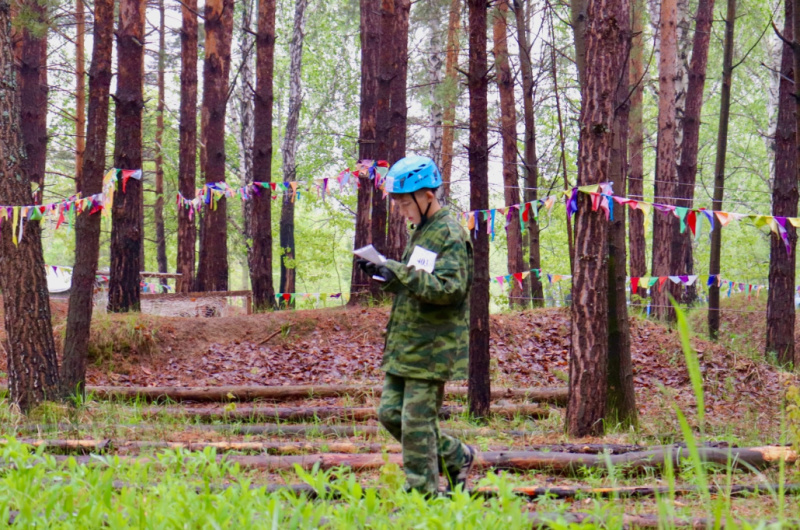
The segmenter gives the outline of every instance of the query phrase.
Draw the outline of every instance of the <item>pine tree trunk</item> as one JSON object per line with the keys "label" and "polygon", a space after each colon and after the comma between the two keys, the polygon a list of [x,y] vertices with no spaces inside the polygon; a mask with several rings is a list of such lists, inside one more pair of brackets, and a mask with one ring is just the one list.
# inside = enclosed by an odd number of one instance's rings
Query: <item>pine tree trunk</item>
{"label": "pine tree trunk", "polygon": [[[179,192],[190,201],[195,195],[197,147],[197,87],[198,83],[197,72],[198,46],[197,0],[182,0],[181,8],[182,18],[181,41],[181,84],[179,137]],[[178,240],[176,272],[182,275],[176,281],[176,292],[190,292],[194,287],[195,257],[195,248],[197,237],[196,220],[188,209],[178,208]]]}
{"label": "pine tree trunk", "polygon": [[[302,59],[304,34],[305,12],[309,0],[296,0],[292,38],[290,45],[290,69],[289,73],[290,85],[289,105],[287,121],[283,145],[283,177],[285,184],[297,180],[296,163],[296,145],[299,120],[302,102],[301,83]],[[296,284],[295,240],[294,235],[294,205],[295,197],[292,189],[284,191],[280,223],[280,241],[282,258],[281,263],[280,292],[285,293],[294,293]]]}
{"label": "pine tree trunk", "polygon": [[[794,361],[797,355],[794,341],[795,333],[795,275],[797,234],[791,223],[785,223],[791,249],[788,254],[780,235],[771,234],[769,284],[767,310],[766,353],[776,354],[779,364],[786,366],[799,365]],[[798,166],[797,125],[794,114],[797,109],[792,81],[795,77],[793,52],[790,46],[784,44],[782,49],[780,73],[778,119],[775,134],[775,174],[773,188],[773,216],[796,217],[798,212],[797,170]],[[783,38],[793,41],[794,0],[786,0]]]}
{"label": "pine tree trunk", "polygon": [[[393,44],[395,51],[396,67],[391,89],[390,114],[391,125],[389,147],[389,162],[395,162],[406,155],[407,117],[407,87],[409,22],[410,0],[395,0],[395,19],[393,35]],[[399,211],[390,209],[388,217],[389,222],[386,247],[386,256],[390,259],[400,260],[408,239],[408,233],[406,220]]]}
{"label": "pine tree trunk", "polygon": [[[697,169],[697,160],[699,145],[699,136],[708,51],[713,13],[714,0],[700,0],[698,4],[691,62],[688,73],[688,84],[682,128],[682,141],[680,162],[677,169],[678,180],[677,193],[677,206],[692,208]],[[681,274],[692,275],[694,270],[692,239],[691,231],[687,230],[681,235],[678,222],[674,239],[679,243],[672,256],[672,274]],[[697,296],[696,285],[686,287],[682,299],[683,303],[693,303]]]}
{"label": "pine tree trunk", "polygon": [[[571,347],[569,363],[569,397],[566,421],[568,434],[572,436],[600,435],[603,431],[606,414],[609,330],[608,323],[608,223],[601,211],[592,211],[590,197],[582,192],[578,197],[579,205],[575,220],[576,231],[571,312]],[[629,0],[589,0],[586,7],[585,52],[585,72],[583,77],[578,166],[578,186],[609,181],[615,114],[614,98],[610,97],[627,78],[621,79],[627,57],[629,33],[615,28],[628,28]]]}
{"label": "pine tree trunk", "polygon": [[[368,0],[360,0],[361,77],[359,151],[358,155],[360,160],[371,160],[375,158],[376,149],[378,70],[380,34],[380,12],[376,2]],[[370,209],[371,203],[372,183],[365,173],[356,177],[358,181],[357,203],[354,248],[360,248],[370,243],[371,239]],[[352,262],[351,277],[351,293],[349,305],[357,305],[369,299],[369,280],[357,265],[354,258]]]}
{"label": "pine tree trunk", "polygon": [[250,229],[252,234],[252,251],[249,256],[249,266],[254,310],[263,311],[275,307],[274,291],[272,273],[273,262],[272,253],[271,191],[270,187],[273,149],[272,125],[273,107],[273,84],[275,33],[275,0],[259,0],[258,9],[258,26],[256,38],[256,88],[254,103],[253,178],[255,182],[264,182],[267,186],[251,200],[251,208],[252,216]]}
{"label": "pine tree trunk", "polygon": [[[35,204],[41,204],[45,180],[48,135],[47,130],[48,87],[47,78],[47,30],[41,35],[38,30],[25,27],[22,31],[19,46],[19,89],[22,138],[27,156],[24,165],[30,181],[38,186],[34,198]],[[29,11],[27,15],[33,18],[27,24],[48,26],[47,3],[34,0],[23,0],[23,4]]]}
{"label": "pine tree trunk", "polygon": [[[204,168],[206,184],[225,181],[225,129],[233,19],[233,0],[207,0],[205,6],[205,57],[203,75],[203,107],[201,115],[201,125],[202,143],[205,147]],[[227,200],[223,197],[216,202],[216,208],[206,208],[202,220],[203,224],[197,280],[197,290],[202,291],[228,291],[227,204]]]}
{"label": "pine tree trunk", "polygon": [[[608,384],[607,415],[612,425],[633,426],[637,425],[637,412],[635,398],[631,350],[630,328],[627,303],[626,246],[626,206],[613,202],[614,218],[609,227],[608,298]],[[630,110],[629,88],[625,82],[621,82],[616,89],[615,115],[613,125],[613,138],[610,159],[610,179],[613,183],[614,194],[622,196],[626,190],[627,168],[628,119]],[[624,20],[619,29],[625,37],[624,45],[626,50],[631,47],[631,34],[628,20]],[[623,81],[628,79],[629,61],[623,61],[621,75]]]}
{"label": "pine tree trunk", "polygon": [[[523,170],[525,186],[525,202],[532,202],[537,200],[538,194],[538,179],[539,175],[538,160],[536,149],[536,134],[533,95],[534,87],[531,55],[531,46],[529,42],[529,31],[526,23],[529,4],[528,0],[514,0],[514,6],[522,79],[523,113],[525,129],[524,137]],[[539,234],[539,227],[535,218],[531,215],[527,226],[528,232],[529,268],[535,270],[540,270],[541,266]],[[544,298],[543,287],[539,276],[533,271],[529,277],[530,285],[530,293],[533,307],[544,307]]]}
{"label": "pine tree trunk", "polygon": [[[41,241],[41,227],[39,222],[24,223],[23,239],[14,244],[11,233],[16,228],[8,219],[0,228],[0,289],[2,290],[6,337],[4,344],[7,355],[9,399],[26,412],[43,400],[58,398],[59,391],[59,373],[51,323],[51,317]],[[11,35],[10,6],[8,0],[1,0],[0,8],[0,112],[5,118],[0,121],[0,174],[5,175],[0,180],[0,203],[8,205],[28,205],[32,203],[31,184],[26,170],[24,141],[20,125],[19,97],[15,90],[17,86]]]}
{"label": "pine tree trunk", "polygon": [[[61,373],[62,384],[65,394],[83,395],[85,390],[85,377],[93,304],[94,287],[99,255],[101,224],[101,214],[84,214],[77,216],[75,225],[76,243],[75,263],[73,267]],[[114,25],[114,0],[95,0],[92,61],[90,69],[87,144],[82,168],[79,192],[86,196],[102,192],[105,167],[106,144],[108,129],[109,97],[112,74],[112,44]]]}
{"label": "pine tree trunk", "polygon": [[[720,104],[720,110],[715,167],[714,189],[712,205],[712,210],[720,211],[723,205],[728,128],[729,120],[732,73],[735,19],[736,15],[736,0],[728,0],[725,27],[725,37],[723,53],[723,75]],[[713,339],[717,339],[720,322],[720,292],[719,285],[715,282],[709,287],[709,299],[708,318],[709,336]],[[715,229],[712,233],[710,254],[709,275],[719,275],[722,234],[722,226],[715,219]]]}
{"label": "pine tree trunk", "polygon": [[445,83],[443,91],[445,95],[443,101],[441,170],[443,179],[442,198],[445,203],[449,202],[452,174],[452,165],[454,153],[454,141],[456,108],[460,89],[459,81],[457,76],[458,56],[460,49],[459,31],[462,2],[458,0],[451,0],[448,22],[448,29],[446,46]]}
{"label": "pine tree trunk", "polygon": [[[503,174],[505,206],[508,210],[508,221],[506,225],[507,243],[507,265],[509,275],[524,271],[520,216],[516,210],[511,210],[509,206],[520,204],[519,179],[517,168],[516,110],[514,98],[514,82],[508,57],[507,34],[507,18],[509,14],[508,0],[499,0],[496,8],[493,12],[493,36],[496,76],[500,98]],[[510,293],[510,307],[522,309],[528,306],[527,297],[529,284],[526,279],[521,287],[517,281],[512,281]]]}
{"label": "pine tree trunk", "polygon": [[76,101],[75,126],[76,145],[75,162],[75,178],[76,190],[81,190],[81,184],[83,161],[85,152],[86,134],[86,83],[85,60],[85,14],[83,0],[75,0],[75,9],[76,34],[75,43],[76,77],[75,97]]}
{"label": "pine tree trunk", "polygon": [[[470,134],[469,144],[470,210],[487,210],[489,206],[488,177],[488,115],[487,2],[480,0],[468,0],[469,32],[469,73],[468,78]],[[483,418],[489,416],[490,396],[489,306],[489,246],[488,235],[485,229],[479,229],[474,237],[474,277],[470,298],[469,393],[470,412],[474,417]]]}
{"label": "pine tree trunk", "polygon": [[[119,24],[117,32],[118,66],[115,124],[114,168],[133,170],[142,169],[142,135],[144,39],[145,11],[146,2],[142,0],[121,0],[119,7]],[[111,259],[108,310],[112,312],[140,311],[140,273],[142,269],[143,222],[142,209],[143,191],[142,180],[131,178],[119,183],[112,210]]]}
{"label": "pine tree trunk", "polygon": [[441,94],[442,76],[444,68],[444,51],[443,47],[440,14],[440,7],[444,2],[435,2],[434,14],[427,19],[427,29],[430,40],[426,62],[427,70],[427,81],[429,85],[428,93],[431,103],[429,111],[429,156],[440,169],[442,165],[442,134],[443,110]]}
{"label": "pine tree trunk", "polygon": [[[239,74],[240,86],[238,94],[239,104],[239,158],[240,186],[247,186],[253,184],[253,165],[254,125],[253,72],[252,68],[254,43],[251,29],[253,8],[253,0],[246,0],[243,5],[242,14],[242,31],[240,51],[241,57],[241,66]],[[242,203],[243,220],[242,224],[246,247],[248,264],[252,261],[252,245],[253,233],[251,224],[253,200],[247,200]],[[250,275],[245,269],[243,281],[246,286]],[[268,195],[271,191],[264,190]]]}
{"label": "pine tree trunk", "polygon": [[690,0],[677,0],[676,11],[677,9],[676,26],[677,60],[675,87],[676,127],[675,131],[676,149],[676,160],[679,165],[682,157],[682,141],[685,127],[684,123],[689,77],[689,54],[692,48],[692,37],[690,17]]}
{"label": "pine tree trunk", "polygon": [[[390,135],[392,130],[390,103],[391,105],[392,85],[397,73],[397,61],[394,37],[395,25],[395,0],[380,0],[380,40],[377,91],[377,130],[375,158],[388,160],[390,164],[395,162],[389,158]],[[370,183],[372,190],[370,227],[372,245],[381,253],[387,254],[387,201],[376,185],[377,180]],[[372,281],[369,284],[370,295],[374,301],[384,298],[380,283]]]}
{"label": "pine tree trunk", "polygon": [[[655,202],[667,205],[675,205],[676,181],[676,149],[675,80],[677,69],[677,42],[676,38],[677,8],[676,0],[663,0],[661,4],[660,25],[659,86],[659,98]],[[665,276],[675,274],[670,271],[673,251],[672,242],[677,219],[670,213],[666,214],[654,211],[652,271],[652,276]],[[669,301],[668,293],[676,294],[673,283],[667,280],[666,284],[655,285],[651,290],[652,298],[653,314],[664,320],[674,320],[675,314]]]}
{"label": "pine tree trunk", "polygon": [[[555,43],[556,41],[553,17],[553,10],[551,6],[548,17],[549,21],[551,70],[553,82],[553,92],[555,99],[560,149],[560,164],[563,177],[563,187],[566,192],[570,186],[567,169],[566,154],[566,141],[562,115],[560,93],[558,82],[558,73]],[[574,235],[571,216],[566,216],[566,226],[569,258],[570,262],[570,270],[572,271],[574,267]],[[578,41],[583,39],[583,33],[577,33],[573,27],[573,31],[576,44],[576,51],[585,45]],[[577,6],[573,9],[579,13],[583,9]],[[579,80],[583,75],[579,73]]]}
{"label": "pine tree trunk", "polygon": [[[163,211],[164,207],[164,178],[163,155],[163,140],[164,124],[166,49],[165,41],[166,33],[164,0],[159,0],[159,48],[157,82],[158,98],[156,122],[156,153],[155,164],[156,168],[155,185],[156,200],[154,210],[154,216],[156,228],[157,266],[160,273],[168,273],[165,232]],[[168,285],[165,279],[161,281],[162,285]]]}
{"label": "pine tree trunk", "polygon": [[[645,69],[644,64],[644,50],[645,42],[643,17],[645,9],[644,0],[632,0],[632,30],[633,34],[630,58],[630,75],[629,80],[630,88],[629,141],[628,150],[629,162],[628,197],[638,200],[643,200],[644,183],[643,164],[644,141],[643,120],[643,93]],[[643,211],[630,209],[629,229],[630,273],[631,277],[641,277],[647,275],[646,256],[646,246]],[[643,298],[646,296],[646,288],[640,287],[636,294]]]}
{"label": "pine tree trunk", "polygon": [[585,83],[586,73],[586,45],[585,38],[588,21],[588,17],[587,12],[589,0],[570,0],[571,19],[575,48],[575,61],[578,77],[578,83],[581,90]]}

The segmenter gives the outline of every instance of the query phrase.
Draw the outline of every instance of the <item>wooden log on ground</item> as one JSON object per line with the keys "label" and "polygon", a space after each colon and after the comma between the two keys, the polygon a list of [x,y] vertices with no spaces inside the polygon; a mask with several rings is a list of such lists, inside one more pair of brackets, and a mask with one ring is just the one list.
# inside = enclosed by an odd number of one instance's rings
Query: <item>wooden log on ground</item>
{"label": "wooden log on ground", "polygon": [[[207,422],[222,420],[229,421],[254,421],[273,420],[290,422],[333,419],[360,422],[377,419],[377,410],[373,407],[302,407],[238,406],[229,410],[224,405],[214,407],[196,408],[191,409],[171,406],[152,406],[141,410],[144,417],[163,415],[171,417],[192,417]],[[536,405],[515,405],[491,406],[491,415],[508,418],[522,417],[545,418],[550,415],[550,410]],[[448,419],[453,416],[463,414],[467,408],[459,406],[444,406],[440,411],[439,418]]]}
{"label": "wooden log on ground", "polygon": [[[638,472],[649,469],[660,470],[667,459],[671,459],[675,470],[692,461],[684,448],[666,446],[664,449],[618,455],[576,455],[565,453],[553,453],[512,451],[484,452],[476,455],[475,470],[498,469],[516,471],[538,470],[555,474],[574,474],[584,469],[606,469],[609,463],[623,472]],[[306,470],[318,465],[323,469],[347,467],[357,470],[378,469],[385,464],[384,455],[375,453],[365,454],[352,454],[322,453],[324,454],[289,456],[265,456],[233,455],[224,457],[228,461],[237,463],[244,468],[273,472],[291,470],[296,464]],[[770,446],[759,448],[737,448],[721,449],[704,447],[697,449],[703,462],[724,466],[730,462],[735,469],[750,471],[762,469],[782,458],[788,463],[797,461],[797,453],[787,447]],[[402,465],[402,456],[397,454],[387,455],[390,462]],[[78,459],[89,459],[79,455]]]}
{"label": "wooden log on ground", "polygon": [[[183,426],[182,430],[201,432],[215,432],[230,436],[286,436],[291,437],[328,436],[337,438],[363,436],[368,438],[382,434],[388,434],[383,427],[372,425],[329,425],[307,424],[295,425],[261,424],[254,425],[242,424],[192,424]],[[18,425],[7,434],[24,433],[67,433],[71,436],[78,436],[81,432],[92,433],[101,430],[105,431],[146,432],[164,432],[164,425],[151,423],[127,424],[78,424],[64,423],[62,424],[30,424]],[[499,432],[495,429],[483,428],[479,429],[442,429],[442,432],[461,438],[472,436],[496,436]],[[506,436],[523,437],[532,434],[522,431],[499,431]]]}
{"label": "wooden log on ground", "polygon": [[[380,396],[383,388],[378,386],[327,385],[323,386],[312,385],[302,386],[257,386],[181,387],[127,387],[89,386],[86,391],[98,399],[143,400],[147,401],[202,402],[253,401],[259,400],[268,401],[285,401],[299,399],[339,397],[344,396]],[[567,401],[567,387],[548,388],[492,389],[492,399],[522,399],[534,402],[544,402],[562,405]],[[466,387],[446,387],[446,396],[451,397],[464,397],[468,394]]]}
{"label": "wooden log on ground", "polygon": [[544,451],[561,452],[581,454],[600,454],[604,453],[615,454],[621,454],[649,450],[647,446],[623,444],[537,444],[527,446],[525,450],[534,451]]}
{"label": "wooden log on ground", "polygon": [[[512,490],[515,495],[529,498],[534,500],[540,497],[546,497],[561,499],[568,499],[594,497],[617,497],[621,498],[640,497],[648,498],[653,497],[665,497],[672,494],[679,497],[702,494],[703,490],[695,486],[677,486],[671,489],[667,486],[598,487],[579,487],[517,487]],[[761,484],[757,485],[733,485],[729,488],[725,486],[709,485],[707,491],[713,495],[721,494],[736,497],[755,495],[772,495],[777,493],[781,487],[777,484]],[[497,488],[485,487],[471,490],[471,493],[489,497],[497,496],[498,492]],[[800,496],[800,484],[783,484],[784,495]]]}
{"label": "wooden log on ground", "polygon": [[[165,449],[180,449],[190,451],[202,451],[208,448],[214,448],[218,453],[237,452],[249,452],[275,454],[295,454],[327,452],[351,454],[384,452],[400,453],[402,449],[399,444],[338,442],[197,442],[118,440],[61,440],[21,439],[17,441],[37,448],[42,447],[62,453],[121,453],[160,450]],[[4,444],[5,440],[0,440],[0,445]]]}

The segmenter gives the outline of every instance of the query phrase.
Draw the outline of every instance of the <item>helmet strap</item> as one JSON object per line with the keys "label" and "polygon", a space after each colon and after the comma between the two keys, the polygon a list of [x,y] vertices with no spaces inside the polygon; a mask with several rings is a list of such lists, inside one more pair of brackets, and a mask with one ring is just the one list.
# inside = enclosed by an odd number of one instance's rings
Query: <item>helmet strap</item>
{"label": "helmet strap", "polygon": [[420,221],[416,228],[422,227],[428,220],[427,215],[430,209],[432,202],[429,202],[426,209],[424,213],[422,211],[416,198],[415,192],[412,192],[411,195],[414,202],[417,207],[420,214]]}

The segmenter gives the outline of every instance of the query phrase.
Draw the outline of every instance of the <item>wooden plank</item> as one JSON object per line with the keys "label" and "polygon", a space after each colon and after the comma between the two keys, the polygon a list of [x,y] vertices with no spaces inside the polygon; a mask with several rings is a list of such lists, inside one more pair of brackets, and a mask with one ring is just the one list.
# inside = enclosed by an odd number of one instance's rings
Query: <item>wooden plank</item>
{"label": "wooden plank", "polygon": [[201,292],[179,293],[167,293],[163,294],[153,293],[141,293],[141,299],[183,299],[206,298],[239,297],[246,297],[252,295],[252,291],[246,290],[241,290],[239,291],[213,291]]}

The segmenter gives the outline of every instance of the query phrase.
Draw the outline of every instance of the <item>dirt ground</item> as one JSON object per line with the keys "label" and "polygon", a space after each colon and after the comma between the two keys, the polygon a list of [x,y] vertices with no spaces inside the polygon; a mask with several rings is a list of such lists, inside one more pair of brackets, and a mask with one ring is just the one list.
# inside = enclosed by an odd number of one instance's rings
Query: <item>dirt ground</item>
{"label": "dirt ground", "polygon": [[[93,342],[105,342],[110,352],[91,363],[86,378],[89,385],[154,386],[340,384],[379,383],[384,328],[388,320],[388,307],[358,309],[339,308],[214,318],[183,318],[140,315],[100,315],[93,331]],[[699,355],[705,383],[706,414],[711,425],[739,424],[761,432],[775,431],[784,388],[794,377],[757,358],[749,349],[742,351],[696,338],[692,342]],[[491,346],[493,386],[514,388],[567,386],[570,315],[566,309],[539,309],[491,316]],[[653,418],[657,426],[663,417],[664,432],[678,432],[674,421],[673,402],[689,410],[696,404],[676,331],[648,320],[633,318],[631,324],[632,351],[637,402],[641,414]],[[758,324],[735,314],[725,325],[754,328],[741,330],[742,335],[758,336]],[[55,332],[59,343],[66,311],[61,303],[53,306]],[[5,354],[0,355],[0,374],[5,380]]]}

